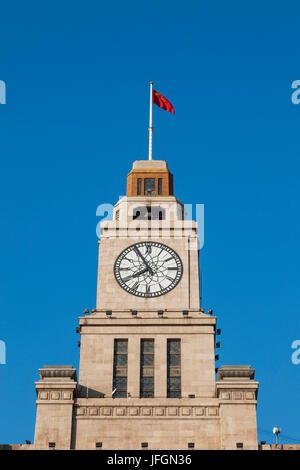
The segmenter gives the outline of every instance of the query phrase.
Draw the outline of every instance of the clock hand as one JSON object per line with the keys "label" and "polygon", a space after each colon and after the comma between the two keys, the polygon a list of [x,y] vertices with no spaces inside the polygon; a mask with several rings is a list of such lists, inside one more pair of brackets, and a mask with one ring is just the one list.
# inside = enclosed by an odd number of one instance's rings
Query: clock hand
{"label": "clock hand", "polygon": [[153,271],[150,266],[147,262],[146,260],[136,246],[134,249],[138,255],[142,260],[147,267],[148,268],[147,270],[151,273],[149,274],[153,275]]}
{"label": "clock hand", "polygon": [[121,279],[125,282],[126,282],[133,279],[134,278],[138,277],[144,273],[148,271],[148,268],[146,268],[144,269],[143,270],[126,277],[126,278]]}
{"label": "clock hand", "polygon": [[149,270],[150,269],[147,268],[143,269],[143,270],[136,273],[131,276],[131,278],[139,277],[139,276],[143,274]]}

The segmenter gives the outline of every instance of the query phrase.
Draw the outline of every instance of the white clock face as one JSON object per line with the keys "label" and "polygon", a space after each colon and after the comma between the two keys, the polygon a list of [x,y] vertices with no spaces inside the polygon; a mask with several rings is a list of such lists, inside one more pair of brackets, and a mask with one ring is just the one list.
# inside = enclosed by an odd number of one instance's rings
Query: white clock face
{"label": "white clock face", "polygon": [[163,295],[172,290],[179,282],[182,276],[183,269],[181,260],[177,253],[167,246],[157,242],[140,242],[126,248],[117,258],[114,265],[114,272],[116,279],[120,286],[130,294],[141,297],[155,297]]}

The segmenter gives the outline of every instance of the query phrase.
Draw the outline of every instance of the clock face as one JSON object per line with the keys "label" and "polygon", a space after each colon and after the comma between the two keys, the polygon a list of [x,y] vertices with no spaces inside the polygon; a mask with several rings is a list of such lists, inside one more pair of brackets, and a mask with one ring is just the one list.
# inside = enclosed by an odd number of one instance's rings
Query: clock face
{"label": "clock face", "polygon": [[140,242],[126,248],[117,258],[114,265],[114,273],[117,281],[121,287],[129,293],[141,297],[155,297],[163,295],[172,290],[179,282],[182,276],[183,268],[181,260],[177,253],[167,246],[157,242]]}

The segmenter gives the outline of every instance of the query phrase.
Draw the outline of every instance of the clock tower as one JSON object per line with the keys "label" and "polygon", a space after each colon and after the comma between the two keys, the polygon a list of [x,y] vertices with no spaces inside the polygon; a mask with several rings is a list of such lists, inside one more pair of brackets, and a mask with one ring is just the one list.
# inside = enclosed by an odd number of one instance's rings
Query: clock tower
{"label": "clock tower", "polygon": [[127,193],[114,205],[113,220],[100,223],[99,259],[96,309],[79,318],[80,348],[79,378],[72,366],[46,366],[40,370],[40,379],[36,384],[38,398],[35,440],[34,447],[38,449],[53,447],[60,449],[234,449],[242,445],[244,449],[257,449],[256,404],[258,384],[254,379],[254,370],[247,366],[224,366],[215,371],[215,350],[218,346],[216,320],[211,311],[206,313],[200,306],[198,231],[197,222],[185,219],[184,205],[173,194],[173,177],[165,161],[136,160],[127,178]]}

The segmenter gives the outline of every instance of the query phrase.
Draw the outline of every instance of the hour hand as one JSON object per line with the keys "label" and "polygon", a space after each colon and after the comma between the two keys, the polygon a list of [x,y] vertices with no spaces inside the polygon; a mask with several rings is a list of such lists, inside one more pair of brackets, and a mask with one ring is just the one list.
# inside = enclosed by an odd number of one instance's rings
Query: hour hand
{"label": "hour hand", "polygon": [[138,255],[142,260],[147,267],[147,270],[151,273],[149,274],[153,275],[153,272],[150,266],[142,254],[138,249],[139,248],[135,247],[135,250]]}
{"label": "hour hand", "polygon": [[131,278],[139,277],[141,275],[150,270],[147,268],[143,269],[143,270],[136,273],[131,276]]}
{"label": "hour hand", "polygon": [[144,269],[136,273],[130,275],[124,278],[123,279],[124,282],[126,282],[133,279],[134,278],[138,277],[148,271],[150,270],[147,268]]}

